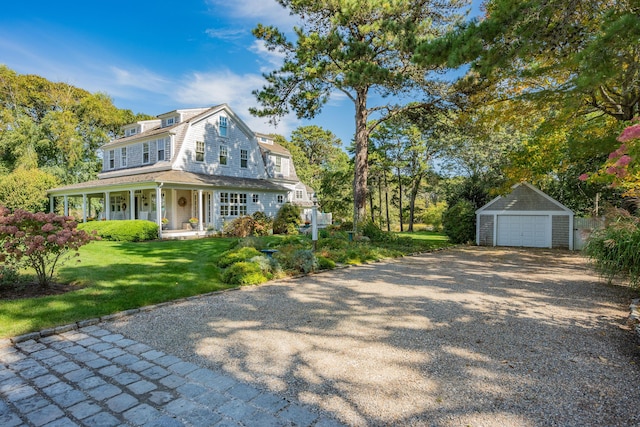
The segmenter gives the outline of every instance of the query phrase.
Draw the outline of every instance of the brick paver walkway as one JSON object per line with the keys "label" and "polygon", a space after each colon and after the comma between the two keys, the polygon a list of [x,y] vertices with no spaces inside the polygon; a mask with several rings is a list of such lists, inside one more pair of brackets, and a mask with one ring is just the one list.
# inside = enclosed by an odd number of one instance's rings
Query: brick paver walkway
{"label": "brick paver walkway", "polygon": [[23,426],[280,426],[338,426],[337,421],[313,411],[310,407],[288,401],[273,393],[262,391],[222,373],[200,367],[94,325],[68,332],[0,348],[0,427]]}

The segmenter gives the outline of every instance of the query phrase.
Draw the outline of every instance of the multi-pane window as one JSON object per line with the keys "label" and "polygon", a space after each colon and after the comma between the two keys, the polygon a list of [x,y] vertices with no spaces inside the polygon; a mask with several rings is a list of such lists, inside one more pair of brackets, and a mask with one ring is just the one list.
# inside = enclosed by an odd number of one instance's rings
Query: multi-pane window
{"label": "multi-pane window", "polygon": [[169,118],[167,118],[166,121],[166,125],[169,126],[174,124],[175,122],[175,118],[173,117]]}
{"label": "multi-pane window", "polygon": [[122,146],[120,154],[121,155],[120,164],[121,162],[121,167],[126,167],[127,165],[127,148]]}
{"label": "multi-pane window", "polygon": [[108,159],[109,169],[114,169],[115,167],[115,152],[114,150],[110,150],[109,152]]}
{"label": "multi-pane window", "polygon": [[275,166],[274,171],[277,173],[281,173],[282,171],[282,158],[278,156],[276,156],[275,159]]}
{"label": "multi-pane window", "polygon": [[252,197],[252,202],[254,203],[258,203],[259,201],[259,195],[257,194],[253,194]]}
{"label": "multi-pane window", "polygon": [[229,214],[229,193],[220,193],[220,215],[223,216],[228,216]]}
{"label": "multi-pane window", "polygon": [[227,165],[228,159],[228,150],[226,146],[222,145],[221,144],[219,151],[219,161],[220,165]]}
{"label": "multi-pane window", "polygon": [[277,202],[279,203],[283,203],[284,201],[284,196],[282,195],[278,195],[277,198]]}
{"label": "multi-pane window", "polygon": [[150,158],[149,143],[143,143],[143,163],[145,163],[145,164],[150,162]]}
{"label": "multi-pane window", "polygon": [[195,147],[196,153],[196,158],[195,160],[199,162],[203,162],[204,160],[205,146],[203,141],[196,141],[196,149]]}
{"label": "multi-pane window", "polygon": [[241,193],[239,198],[239,214],[242,215],[247,215],[247,196],[245,193]]}
{"label": "multi-pane window", "polygon": [[157,141],[157,160],[160,161],[164,161],[165,159],[165,143],[164,139],[161,139]]}
{"label": "multi-pane window", "polygon": [[224,217],[227,216],[236,216],[247,215],[247,194],[243,193],[228,193],[224,192],[220,194],[220,215]]}
{"label": "multi-pane window", "polygon": [[228,124],[227,117],[223,116],[219,116],[219,135],[223,137],[226,137],[228,133]]}
{"label": "multi-pane window", "polygon": [[241,149],[240,152],[240,167],[243,168],[247,168],[248,166],[248,151],[246,150]]}
{"label": "multi-pane window", "polygon": [[303,199],[303,191],[301,190],[296,190],[295,195],[296,199],[299,200]]}

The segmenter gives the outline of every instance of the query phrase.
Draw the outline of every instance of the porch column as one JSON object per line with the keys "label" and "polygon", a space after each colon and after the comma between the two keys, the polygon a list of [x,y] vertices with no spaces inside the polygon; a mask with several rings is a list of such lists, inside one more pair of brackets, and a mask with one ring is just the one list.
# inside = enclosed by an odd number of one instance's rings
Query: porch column
{"label": "porch column", "polygon": [[54,213],[55,209],[54,208],[54,196],[49,196],[50,213]]}
{"label": "porch column", "polygon": [[129,213],[130,211],[129,218],[132,220],[136,219],[135,218],[135,194],[133,190],[129,190]]}
{"label": "porch column", "polygon": [[85,223],[87,222],[87,214],[86,210],[87,206],[87,195],[88,194],[84,193],[82,195],[82,215],[83,217],[82,222]]}
{"label": "porch column", "polygon": [[110,220],[110,211],[111,207],[110,202],[110,191],[109,193],[108,191],[104,193],[104,215],[105,220]]}
{"label": "porch column", "polygon": [[155,220],[157,225],[158,225],[158,238],[162,240],[162,198],[161,200],[162,195],[162,191],[161,187],[156,187],[155,191],[156,199],[156,216]]}
{"label": "porch column", "polygon": [[204,227],[203,226],[203,192],[200,188],[198,191],[198,211],[199,231],[203,231]]}
{"label": "porch column", "polygon": [[66,194],[64,197],[64,203],[63,214],[68,217],[69,211],[68,197]]}

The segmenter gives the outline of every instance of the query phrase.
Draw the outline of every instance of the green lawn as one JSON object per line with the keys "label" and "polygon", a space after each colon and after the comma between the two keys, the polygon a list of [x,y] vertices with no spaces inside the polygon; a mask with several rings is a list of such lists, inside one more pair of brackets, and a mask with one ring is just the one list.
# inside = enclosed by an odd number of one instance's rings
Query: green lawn
{"label": "green lawn", "polygon": [[[0,337],[8,337],[106,315],[121,311],[205,293],[231,287],[220,280],[220,272],[214,262],[217,255],[230,248],[236,239],[213,238],[208,239],[173,241],[159,241],[135,243],[96,241],[80,249],[80,264],[72,260],[58,269],[59,282],[77,284],[79,289],[62,295],[6,301],[0,301]],[[409,253],[448,245],[447,238],[435,232],[398,233],[414,240],[411,246],[394,245],[391,254]],[[279,241],[281,236],[273,236],[268,241]]]}
{"label": "green lawn", "polygon": [[84,287],[76,291],[54,296],[6,301],[0,301],[0,337],[14,336],[29,332],[114,313],[120,311],[213,291],[230,287],[220,282],[218,270],[211,258],[229,248],[233,239],[201,239],[181,241],[161,241],[138,243],[96,241],[80,249],[80,263],[71,260],[59,269],[59,281],[76,283]]}

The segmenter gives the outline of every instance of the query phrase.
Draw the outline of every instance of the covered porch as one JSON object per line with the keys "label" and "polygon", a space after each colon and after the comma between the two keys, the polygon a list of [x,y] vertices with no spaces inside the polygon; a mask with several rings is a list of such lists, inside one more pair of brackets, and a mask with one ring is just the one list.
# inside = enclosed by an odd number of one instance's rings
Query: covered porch
{"label": "covered porch", "polygon": [[[225,221],[244,214],[250,214],[253,210],[276,211],[278,207],[266,202],[260,194],[271,194],[275,195],[285,193],[286,189],[266,181],[253,179],[201,175],[180,171],[160,172],[101,179],[67,186],[49,190],[50,210],[74,216],[83,222],[95,220],[147,220],[156,223],[159,228],[159,238],[179,238],[202,237],[215,233],[221,229]],[[226,193],[230,187],[256,193],[251,197],[238,193]],[[248,209],[249,199],[254,199]]]}

